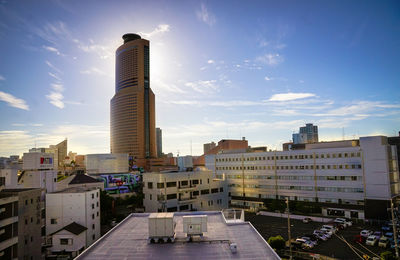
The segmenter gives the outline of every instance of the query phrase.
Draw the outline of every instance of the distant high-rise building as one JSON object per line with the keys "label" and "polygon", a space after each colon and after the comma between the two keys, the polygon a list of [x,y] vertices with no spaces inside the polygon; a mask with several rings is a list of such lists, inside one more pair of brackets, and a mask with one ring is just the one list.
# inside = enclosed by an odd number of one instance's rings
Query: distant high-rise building
{"label": "distant high-rise building", "polygon": [[156,142],[155,119],[155,96],[150,87],[150,75],[149,42],[136,34],[126,34],[122,37],[125,43],[116,50],[115,89],[115,96],[111,99],[110,128],[111,139],[110,139],[111,153],[127,153],[135,159],[142,159],[156,157],[157,151]]}
{"label": "distant high-rise building", "polygon": [[312,123],[309,123],[305,125],[307,126],[301,127],[300,126],[299,133],[295,133],[291,136],[293,136],[293,143],[296,144],[314,143],[318,142],[318,127],[313,125]]}
{"label": "distant high-rise building", "polygon": [[162,157],[163,154],[162,149],[162,129],[160,128],[156,128],[156,134],[157,150],[157,157]]}
{"label": "distant high-rise building", "polygon": [[209,143],[203,144],[203,154],[205,154],[212,149],[216,147],[216,143],[214,142]]}

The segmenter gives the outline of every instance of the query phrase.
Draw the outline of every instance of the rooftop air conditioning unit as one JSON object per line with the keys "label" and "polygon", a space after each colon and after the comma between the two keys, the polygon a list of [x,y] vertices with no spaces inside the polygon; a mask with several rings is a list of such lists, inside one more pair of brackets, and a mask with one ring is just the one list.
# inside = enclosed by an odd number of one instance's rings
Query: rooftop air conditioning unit
{"label": "rooftop air conditioning unit", "polygon": [[161,242],[174,242],[175,238],[175,228],[176,224],[173,219],[174,213],[151,213],[148,218],[148,225],[149,235],[148,239],[149,243],[156,242],[154,243]]}
{"label": "rooftop air conditioning unit", "polygon": [[203,233],[208,231],[207,230],[207,215],[196,215],[192,216],[183,216],[183,232],[187,234],[187,241],[191,241],[192,237],[197,235],[203,238]]}

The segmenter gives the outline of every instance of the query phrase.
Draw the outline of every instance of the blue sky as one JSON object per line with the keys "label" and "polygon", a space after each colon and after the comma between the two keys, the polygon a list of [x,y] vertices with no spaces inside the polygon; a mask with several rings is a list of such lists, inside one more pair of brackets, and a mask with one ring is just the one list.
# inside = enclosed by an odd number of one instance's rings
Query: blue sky
{"label": "blue sky", "polygon": [[197,155],[202,153],[202,143],[246,136],[252,146],[267,146],[271,149],[281,149],[281,143],[291,140],[291,133],[309,121],[319,126],[320,140],[337,140],[342,138],[343,130],[346,138],[377,134],[395,135],[400,129],[400,3],[396,1],[108,1],[18,1],[1,0],[0,8],[0,155],[21,154],[33,146],[41,147],[57,143],[65,138],[69,139],[69,149],[80,154],[109,152],[109,103],[114,93],[114,76],[115,50],[122,42],[121,36],[128,32],[138,33],[151,42],[151,87],[156,95],[156,124],[163,129],[163,152],[187,154]]}

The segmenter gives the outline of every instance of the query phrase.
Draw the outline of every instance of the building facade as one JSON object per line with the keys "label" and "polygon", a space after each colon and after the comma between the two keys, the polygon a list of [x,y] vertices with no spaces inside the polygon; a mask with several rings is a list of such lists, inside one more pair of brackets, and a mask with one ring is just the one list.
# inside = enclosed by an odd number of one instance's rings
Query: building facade
{"label": "building facade", "polygon": [[111,99],[110,128],[111,139],[110,137],[111,153],[127,153],[135,159],[142,159],[156,157],[157,155],[155,123],[155,96],[150,87],[150,58],[149,41],[141,38],[138,34],[126,34],[123,36],[124,42],[116,51],[115,96]]}
{"label": "building facade", "polygon": [[216,147],[216,143],[214,142],[209,143],[203,144],[203,154],[207,154],[210,150]]}
{"label": "building facade", "polygon": [[294,133],[292,137],[293,137],[293,144],[298,144],[313,143],[317,143],[318,141],[318,127],[310,123],[309,123],[305,125],[307,126],[301,127],[300,126],[299,133]]}
{"label": "building facade", "polygon": [[18,236],[17,253],[19,259],[31,259],[36,260],[43,259],[45,255],[44,251],[41,250],[45,240],[43,234],[45,222],[44,221],[44,202],[42,196],[42,189],[5,189],[0,193],[17,198],[17,205],[14,204],[13,213],[17,210],[18,220],[17,227],[13,226],[13,233],[17,232]]}
{"label": "building facade", "polygon": [[314,202],[321,206],[323,215],[333,215],[364,219],[379,219],[387,217],[387,209],[391,198],[398,195],[400,190],[396,147],[388,144],[388,138],[380,135],[371,137],[361,137],[359,140],[306,144],[304,150],[281,151],[254,153],[242,153],[210,155],[206,156],[206,167],[215,173],[217,177],[226,177],[231,198],[231,205],[238,208],[257,209],[262,208],[267,200],[288,198],[292,201]]}
{"label": "building facade", "polygon": [[143,181],[144,185],[143,189],[144,197],[143,201],[146,212],[161,212],[166,211],[170,212],[179,211],[195,211],[220,210],[228,207],[228,198],[226,180],[219,180],[215,179],[211,171],[196,171],[194,172],[177,172],[155,173],[147,173],[143,174]]}
{"label": "building facade", "polygon": [[157,150],[157,157],[161,158],[163,154],[162,149],[162,129],[160,128],[156,128],[156,134]]}
{"label": "building facade", "polygon": [[0,255],[2,259],[18,259],[18,200],[18,196],[11,194],[2,192],[5,186],[5,177],[0,177],[0,230],[5,230],[0,235]]}
{"label": "building facade", "polygon": [[86,172],[89,174],[101,174],[120,173],[124,173],[129,172],[129,158],[128,154],[124,153],[121,154],[113,153],[111,154],[90,154],[86,155],[86,162],[85,160]]}
{"label": "building facade", "polygon": [[46,194],[46,233],[47,239],[51,241],[51,235],[72,223],[75,222],[87,228],[85,242],[86,240],[85,248],[87,247],[97,240],[100,236],[100,189],[81,187],[72,187],[58,192]]}

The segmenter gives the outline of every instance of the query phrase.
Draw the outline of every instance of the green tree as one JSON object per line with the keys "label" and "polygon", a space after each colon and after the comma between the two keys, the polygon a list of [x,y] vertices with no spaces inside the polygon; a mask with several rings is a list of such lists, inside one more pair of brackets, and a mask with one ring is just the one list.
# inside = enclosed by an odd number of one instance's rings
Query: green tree
{"label": "green tree", "polygon": [[284,248],[285,246],[285,241],[282,236],[278,235],[274,237],[270,237],[267,242],[268,242],[269,245],[276,250],[279,250]]}
{"label": "green tree", "polygon": [[112,211],[113,203],[114,199],[110,196],[104,191],[101,191],[100,194],[100,203],[101,209],[100,207],[101,219],[101,224],[106,224],[110,223],[113,217],[113,209]]}

